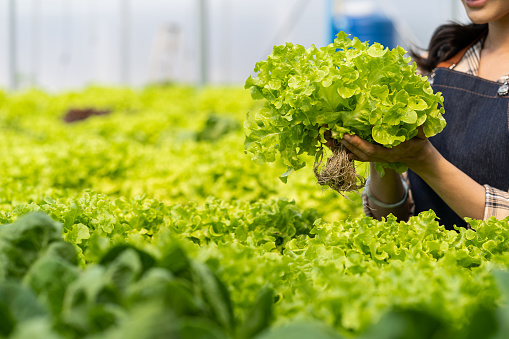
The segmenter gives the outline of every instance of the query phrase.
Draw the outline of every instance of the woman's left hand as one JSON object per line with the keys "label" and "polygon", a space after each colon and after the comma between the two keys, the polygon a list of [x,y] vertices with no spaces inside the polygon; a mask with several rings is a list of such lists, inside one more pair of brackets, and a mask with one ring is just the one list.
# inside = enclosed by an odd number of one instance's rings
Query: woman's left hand
{"label": "woman's left hand", "polygon": [[[421,126],[417,136],[392,148],[387,148],[367,142],[358,136],[345,134],[340,142],[351,152],[350,159],[369,162],[402,162],[428,184],[446,204],[462,218],[467,217],[474,219],[483,219],[485,206],[485,188],[444,158],[425,136]],[[382,198],[391,193],[390,189],[383,185],[381,180],[371,181],[371,192]],[[404,212],[401,217],[406,218]]]}
{"label": "woman's left hand", "polygon": [[340,141],[350,152],[349,159],[366,162],[379,162],[383,163],[392,162],[402,162],[411,169],[418,168],[426,164],[426,160],[433,151],[433,147],[425,135],[421,126],[417,135],[413,138],[391,148],[387,148],[382,146],[370,143],[360,138],[359,136],[346,134]]}

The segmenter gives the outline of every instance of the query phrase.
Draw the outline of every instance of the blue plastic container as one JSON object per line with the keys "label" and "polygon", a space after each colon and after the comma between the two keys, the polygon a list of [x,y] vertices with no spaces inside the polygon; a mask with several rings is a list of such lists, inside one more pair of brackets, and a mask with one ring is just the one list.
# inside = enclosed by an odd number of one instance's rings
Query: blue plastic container
{"label": "blue plastic container", "polygon": [[351,35],[350,38],[356,37],[363,42],[368,40],[370,44],[377,42],[391,49],[396,47],[395,36],[395,30],[394,23],[384,15],[375,13],[367,15],[347,15],[345,14],[333,16],[331,40],[332,43],[338,32],[343,31]]}

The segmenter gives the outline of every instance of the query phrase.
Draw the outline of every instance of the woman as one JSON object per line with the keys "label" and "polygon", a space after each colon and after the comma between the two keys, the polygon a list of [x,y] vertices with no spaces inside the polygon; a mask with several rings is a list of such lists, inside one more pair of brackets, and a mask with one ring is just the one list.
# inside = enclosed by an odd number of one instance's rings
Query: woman
{"label": "woman", "polygon": [[[378,219],[391,213],[403,221],[413,214],[432,209],[437,213],[441,224],[452,230],[454,225],[468,227],[463,218],[487,219],[493,216],[499,219],[509,216],[509,99],[507,81],[509,69],[509,0],[462,0],[468,16],[473,24],[467,25],[452,24],[439,27],[431,40],[427,57],[413,55],[422,72],[429,74],[434,91],[442,91],[447,125],[443,132],[428,140],[421,131],[416,137],[391,149],[384,148],[367,142],[354,135],[345,135],[341,142],[350,152],[350,159],[371,162],[371,175],[363,194],[366,213]],[[374,169],[373,162],[404,162],[410,169],[402,178],[397,172],[387,170],[383,178]]]}

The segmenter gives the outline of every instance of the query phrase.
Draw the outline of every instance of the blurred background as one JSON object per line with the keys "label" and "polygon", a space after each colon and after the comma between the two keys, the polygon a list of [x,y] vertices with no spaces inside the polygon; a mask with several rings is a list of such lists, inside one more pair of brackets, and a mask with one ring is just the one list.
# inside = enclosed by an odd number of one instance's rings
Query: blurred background
{"label": "blurred background", "polygon": [[468,20],[459,0],[429,0],[425,1],[385,0],[145,0],[1,0],[0,8],[0,89],[15,90],[37,87],[50,91],[82,88],[92,84],[141,87],[151,83],[173,83],[227,85],[241,85],[252,72],[256,62],[266,58],[274,45],[292,42],[308,47],[313,44],[319,47],[330,43],[335,31],[344,30],[366,40],[377,41],[389,47],[399,45],[407,49],[412,46],[425,47],[435,28],[451,20],[464,22]]}

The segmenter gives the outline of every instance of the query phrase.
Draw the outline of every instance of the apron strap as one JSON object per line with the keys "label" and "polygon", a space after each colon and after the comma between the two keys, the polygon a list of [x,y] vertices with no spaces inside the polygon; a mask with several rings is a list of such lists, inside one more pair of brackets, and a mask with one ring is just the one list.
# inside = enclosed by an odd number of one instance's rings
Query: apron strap
{"label": "apron strap", "polygon": [[441,67],[442,68],[451,68],[458,64],[468,49],[470,48],[482,38],[487,32],[487,28],[482,34],[471,43],[462,49],[450,59],[441,62],[435,67],[437,68]]}

